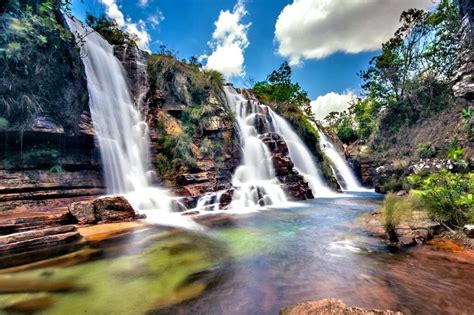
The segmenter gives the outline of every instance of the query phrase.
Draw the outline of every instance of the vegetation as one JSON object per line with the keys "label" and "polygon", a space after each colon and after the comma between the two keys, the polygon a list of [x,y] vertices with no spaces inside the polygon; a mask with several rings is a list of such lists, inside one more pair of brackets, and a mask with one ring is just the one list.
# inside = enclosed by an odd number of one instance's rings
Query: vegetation
{"label": "vegetation", "polygon": [[460,174],[452,173],[446,170],[438,172],[424,175],[413,175],[408,178],[409,183],[413,189],[420,190],[417,194],[419,200],[425,204],[432,219],[447,225],[457,227],[461,226],[467,222],[474,223],[474,173]]}
{"label": "vegetation", "polygon": [[89,26],[97,32],[108,41],[111,45],[128,45],[134,47],[138,47],[136,43],[137,39],[135,35],[128,33],[124,31],[119,28],[117,22],[106,17],[107,16],[104,14],[98,17],[96,17],[87,12],[86,22]]}
{"label": "vegetation", "polygon": [[[392,38],[383,44],[381,53],[372,59],[367,70],[359,72],[363,82],[364,97],[354,101],[349,110],[341,114],[331,113],[327,120],[344,143],[349,143],[359,139],[363,141],[374,143],[374,138],[380,139],[377,143],[385,142],[390,143],[390,138],[403,126],[411,126],[454,104],[454,99],[451,87],[451,82],[454,75],[454,60],[456,56],[459,39],[457,35],[460,23],[458,12],[457,1],[451,0],[441,0],[436,10],[430,12],[417,9],[411,9],[402,13],[400,19],[401,25]],[[435,152],[427,147],[420,147],[418,151],[419,156],[432,156]]]}
{"label": "vegetation", "polygon": [[[62,25],[59,11],[64,8],[65,4],[58,1],[47,0],[37,1],[21,1],[11,0],[4,14],[0,15],[0,81],[0,111],[2,118],[2,128],[25,129],[38,114],[46,114],[52,117],[54,121],[61,122],[66,130],[74,129],[77,125],[76,121],[70,119],[72,112],[79,112],[73,117],[79,117],[83,107],[87,106],[87,97],[82,102],[81,94],[86,93],[85,82],[80,83],[82,76],[78,50],[74,45],[73,35]],[[78,78],[75,87],[71,77]]]}
{"label": "vegetation", "polygon": [[412,196],[400,197],[392,193],[388,193],[385,197],[383,210],[382,211],[382,222],[390,240],[395,242],[399,240],[396,231],[396,230],[402,220],[406,220],[411,218],[414,211],[423,209],[421,204],[420,204],[419,200]]}

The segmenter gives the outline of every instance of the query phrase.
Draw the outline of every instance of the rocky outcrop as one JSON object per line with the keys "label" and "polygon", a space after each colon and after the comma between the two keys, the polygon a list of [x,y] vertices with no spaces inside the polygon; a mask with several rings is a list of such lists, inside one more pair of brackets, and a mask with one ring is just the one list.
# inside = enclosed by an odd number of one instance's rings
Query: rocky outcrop
{"label": "rocky outcrop", "polygon": [[129,221],[135,219],[136,217],[135,211],[128,201],[122,196],[107,196],[94,199],[96,200],[75,202],[69,206],[69,212],[77,221],[79,225],[90,224],[123,221]]}
{"label": "rocky outcrop", "polygon": [[149,92],[149,83],[147,71],[147,59],[149,54],[135,47],[127,45],[120,45],[118,46],[114,46],[114,54],[121,62],[127,74],[129,83],[130,91],[135,104],[145,116],[148,111],[148,100],[147,96]]}
{"label": "rocky outcrop", "polygon": [[287,144],[279,134],[275,133],[266,133],[259,136],[261,141],[267,146],[270,152],[275,170],[275,174],[281,183],[281,187],[290,198],[294,200],[300,200],[313,199],[314,197],[311,189],[303,177],[294,167],[294,165],[290,158]]}
{"label": "rocky outcrop", "polygon": [[387,310],[368,310],[356,307],[347,307],[341,300],[337,299],[325,299],[317,301],[309,301],[292,305],[284,309],[280,310],[280,315],[404,315],[400,312],[391,311]]}
{"label": "rocky outcrop", "polygon": [[461,26],[459,33],[460,39],[460,45],[456,62],[456,74],[454,80],[453,90],[456,97],[464,98],[469,101],[474,101],[474,6],[472,0],[460,0],[460,15],[462,19]]}

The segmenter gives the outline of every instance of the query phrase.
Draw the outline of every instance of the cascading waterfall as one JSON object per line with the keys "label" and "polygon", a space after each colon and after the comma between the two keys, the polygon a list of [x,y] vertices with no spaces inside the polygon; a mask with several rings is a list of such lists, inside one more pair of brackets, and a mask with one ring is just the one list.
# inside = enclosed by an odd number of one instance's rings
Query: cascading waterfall
{"label": "cascading waterfall", "polygon": [[125,72],[120,62],[114,55],[112,46],[97,33],[80,22],[70,17],[66,17],[69,27],[80,43],[81,53],[86,72],[89,97],[89,105],[103,164],[106,186],[110,194],[124,194],[134,208],[146,213],[148,219],[154,222],[171,225],[189,225],[189,220],[175,215],[171,215],[169,211],[172,199],[166,190],[151,186],[152,173],[149,169],[149,137],[148,126],[143,120],[140,113],[134,106],[125,77]]}
{"label": "cascading waterfall", "polygon": [[320,135],[320,145],[322,150],[330,162],[333,172],[341,187],[345,191],[357,191],[368,190],[363,187],[343,157],[336,149],[325,134],[318,128],[316,127]]}
{"label": "cascading waterfall", "polygon": [[259,105],[246,99],[240,94],[230,87],[226,87],[225,91],[229,106],[235,113],[239,128],[243,155],[243,163],[236,169],[232,183],[236,190],[232,201],[231,208],[236,209],[257,206],[280,204],[287,201],[286,197],[277,180],[269,151],[265,144],[258,137],[258,133],[255,124],[255,117],[259,110]]}
{"label": "cascading waterfall", "polygon": [[314,195],[318,197],[334,195],[334,193],[325,183],[320,174],[317,166],[312,155],[306,146],[297,134],[293,130],[289,123],[283,118],[277,114],[270,108],[266,105],[270,117],[269,124],[272,131],[279,133],[284,139],[288,146],[290,157],[296,168],[308,183]]}

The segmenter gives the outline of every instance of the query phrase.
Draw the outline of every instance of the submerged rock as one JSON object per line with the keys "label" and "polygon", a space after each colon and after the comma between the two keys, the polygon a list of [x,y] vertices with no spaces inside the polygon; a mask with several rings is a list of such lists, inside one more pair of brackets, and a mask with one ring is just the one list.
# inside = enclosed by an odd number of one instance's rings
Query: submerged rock
{"label": "submerged rock", "polygon": [[281,310],[280,311],[280,315],[404,315],[400,312],[396,312],[388,310],[375,310],[377,309],[367,310],[356,307],[347,307],[341,300],[337,299],[325,299],[317,301],[309,301],[296,304],[290,306]]}

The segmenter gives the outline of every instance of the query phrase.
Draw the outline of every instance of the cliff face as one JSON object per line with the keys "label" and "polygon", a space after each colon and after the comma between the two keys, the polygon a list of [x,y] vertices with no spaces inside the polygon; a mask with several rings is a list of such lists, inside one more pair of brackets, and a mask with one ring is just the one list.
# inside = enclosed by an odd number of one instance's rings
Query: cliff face
{"label": "cliff face", "polygon": [[207,193],[231,188],[231,180],[234,169],[239,165],[240,157],[240,143],[233,115],[227,105],[222,84],[222,79],[218,73],[202,71],[198,67],[178,61],[171,56],[159,55],[153,55],[148,60],[149,91],[148,91],[146,119],[150,129],[152,160],[160,181],[166,186],[173,189],[177,195],[195,197]]}
{"label": "cliff face", "polygon": [[[95,145],[88,106],[88,95],[84,69],[72,35],[64,25],[59,10],[48,13],[52,20],[47,24],[42,24],[39,19],[36,10],[29,12],[7,7],[7,11],[0,15],[0,22],[3,33],[1,47],[11,42],[18,43],[19,51],[7,50],[0,53],[0,67],[2,74],[0,89],[0,210],[42,208],[49,208],[69,203],[69,198],[81,198],[85,196],[100,194],[104,192],[101,176],[98,151]],[[20,26],[33,24],[34,31],[28,33]],[[13,20],[20,25],[14,28],[10,27]],[[47,40],[38,40],[38,36],[41,36]]]}
{"label": "cliff face", "polygon": [[463,98],[472,102],[474,99],[474,6],[471,0],[460,0],[460,15],[462,19],[461,28],[459,34],[461,41],[458,57],[456,61],[457,69],[457,73],[454,82],[453,90],[456,97]]}

